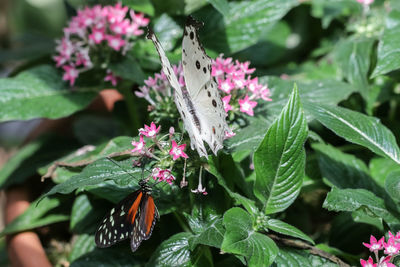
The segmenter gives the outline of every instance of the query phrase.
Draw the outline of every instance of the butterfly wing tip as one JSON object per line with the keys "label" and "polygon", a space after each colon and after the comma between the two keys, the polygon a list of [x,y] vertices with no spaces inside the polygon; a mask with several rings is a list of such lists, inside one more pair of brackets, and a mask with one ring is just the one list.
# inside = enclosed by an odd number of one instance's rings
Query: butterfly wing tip
{"label": "butterfly wing tip", "polygon": [[194,26],[195,28],[199,28],[203,26],[204,24],[204,23],[199,21],[195,19],[190,15],[187,17],[186,24],[188,26]]}

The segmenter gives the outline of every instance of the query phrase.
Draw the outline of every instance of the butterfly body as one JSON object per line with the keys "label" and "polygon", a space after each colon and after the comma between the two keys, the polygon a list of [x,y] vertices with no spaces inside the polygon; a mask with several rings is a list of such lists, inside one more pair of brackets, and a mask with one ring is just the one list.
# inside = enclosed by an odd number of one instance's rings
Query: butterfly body
{"label": "butterfly body", "polygon": [[205,52],[199,41],[197,30],[202,24],[189,16],[185,26],[182,44],[182,60],[184,76],[186,87],[181,87],[168,59],[157,38],[151,30],[147,37],[152,40],[160,56],[163,71],[174,90],[174,100],[178,110],[184,123],[184,126],[189,135],[191,142],[191,148],[196,149],[199,155],[207,157],[207,154],[204,142],[206,142],[215,155],[223,146],[223,141],[226,133],[229,129],[225,119],[226,115],[218,90],[217,85],[211,75],[211,67],[212,61]]}
{"label": "butterfly body", "polygon": [[142,241],[149,239],[152,233],[155,223],[159,218],[159,214],[151,194],[151,189],[145,180],[139,181],[140,189],[130,194],[116,205],[103,219],[95,234],[95,242],[97,246],[102,248],[111,246],[120,241],[130,238],[132,239],[130,243],[132,252],[136,251]]}

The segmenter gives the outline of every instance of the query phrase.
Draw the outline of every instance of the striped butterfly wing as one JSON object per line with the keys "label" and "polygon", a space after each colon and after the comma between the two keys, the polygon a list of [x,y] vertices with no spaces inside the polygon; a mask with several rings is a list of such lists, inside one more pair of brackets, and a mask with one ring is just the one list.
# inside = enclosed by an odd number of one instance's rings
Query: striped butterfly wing
{"label": "striped butterfly wing", "polygon": [[142,241],[149,239],[152,233],[154,226],[156,222],[159,218],[159,214],[154,202],[153,197],[149,193],[145,193],[141,202],[140,207],[140,212],[134,223],[131,241],[131,249],[133,252],[137,250]]}
{"label": "striped butterfly wing", "polygon": [[140,218],[140,209],[145,193],[141,190],[137,190],[129,195],[121,201],[111,210],[109,214],[104,217],[101,223],[96,232],[95,237],[95,242],[98,247],[102,248],[111,246],[120,241],[127,239],[132,236],[132,232],[134,227],[134,223]]}

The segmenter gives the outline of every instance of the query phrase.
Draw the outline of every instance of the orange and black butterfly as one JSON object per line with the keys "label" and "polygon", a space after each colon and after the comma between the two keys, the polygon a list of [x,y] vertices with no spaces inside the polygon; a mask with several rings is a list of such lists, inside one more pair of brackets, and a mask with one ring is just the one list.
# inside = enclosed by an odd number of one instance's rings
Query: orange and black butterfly
{"label": "orange and black butterfly", "polygon": [[151,194],[152,188],[148,185],[146,180],[140,180],[139,184],[141,188],[129,195],[117,204],[103,220],[97,230],[95,236],[95,243],[99,248],[109,247],[120,241],[131,238],[131,242],[130,243],[132,252],[136,251],[142,241],[149,239],[152,233],[155,223],[159,218],[159,214],[153,198]]}

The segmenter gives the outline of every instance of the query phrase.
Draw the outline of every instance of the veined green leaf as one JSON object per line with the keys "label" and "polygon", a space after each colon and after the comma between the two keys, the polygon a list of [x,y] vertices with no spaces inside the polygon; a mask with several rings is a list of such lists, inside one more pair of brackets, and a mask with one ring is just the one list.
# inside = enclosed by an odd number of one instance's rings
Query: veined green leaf
{"label": "veined green leaf", "polygon": [[302,239],[309,242],[313,244],[315,244],[313,240],[300,230],[297,228],[291,225],[279,220],[275,219],[269,219],[267,223],[267,228],[279,233],[297,238]]}
{"label": "veined green leaf", "polygon": [[383,189],[370,177],[368,168],[363,161],[350,154],[344,153],[330,145],[327,145],[319,143],[315,143],[311,147],[317,151],[317,156],[320,170],[322,175],[329,180],[330,183],[339,188],[363,188],[372,191],[381,197],[383,193]]}
{"label": "veined green leaf", "polygon": [[386,22],[386,26],[383,35],[380,40],[378,45],[377,58],[377,63],[372,75],[373,78],[379,75],[385,74],[389,72],[400,68],[400,52],[398,48],[398,44],[400,41],[400,27],[399,29],[400,21],[400,10],[393,10],[389,15]]}
{"label": "veined green leaf", "polygon": [[400,202],[400,170],[392,172],[386,177],[385,184],[385,188],[388,193],[395,201]]}
{"label": "veined green leaf", "polygon": [[298,267],[308,266],[317,267],[337,267],[338,265],[332,262],[327,259],[308,253],[304,250],[300,250],[286,247],[280,247],[279,252],[274,263],[270,266],[275,267],[285,266]]}
{"label": "veined green leaf", "polygon": [[15,77],[11,78],[4,78],[0,79],[0,121],[19,120],[26,120],[36,118],[47,118],[54,119],[64,117],[72,114],[86,107],[95,97],[97,93],[93,88],[77,88],[73,91],[62,79],[61,74],[55,68],[48,65],[42,65],[22,72]]}
{"label": "veined green leaf", "polygon": [[345,108],[318,104],[316,103],[305,102],[304,105],[306,111],[307,111],[326,127],[348,141],[354,143],[361,145],[369,149],[375,153],[384,157],[389,158],[400,164],[400,151],[393,133],[387,128],[377,119]]}
{"label": "veined green leaf", "polygon": [[278,252],[278,248],[272,239],[262,234],[255,231],[252,226],[253,224],[251,217],[247,212],[240,208],[232,208],[224,214],[223,222],[225,226],[226,230],[221,248],[222,251],[244,256],[245,256],[248,264],[248,266],[269,266],[273,263]]}
{"label": "veined green leaf", "polygon": [[342,42],[336,47],[335,52],[335,56],[341,68],[343,76],[352,84],[354,85],[364,98],[364,99],[368,99],[369,88],[368,79],[368,71],[369,71],[372,48],[374,41],[373,39],[350,39]]}
{"label": "veined green leaf", "polygon": [[299,3],[294,0],[257,0],[249,2],[233,2],[229,3],[229,11],[227,15],[222,17],[220,13],[216,12],[209,12],[205,14],[207,23],[202,31],[202,38],[207,47],[216,51],[231,53],[239,51],[256,43],[262,36],[262,32],[272,26],[288,12],[288,11]]}
{"label": "veined green leaf", "polygon": [[176,266],[192,266],[190,257],[191,253],[189,247],[189,238],[193,235],[187,232],[183,232],[174,235],[168,239],[162,242],[156,250],[152,255],[149,262],[146,265],[146,267],[157,266],[173,267]]}
{"label": "veined green leaf", "polygon": [[[135,184],[140,180],[142,172],[142,168],[131,168],[132,163],[131,159],[120,161],[118,163],[120,166],[115,165],[114,163],[106,158],[102,158],[85,167],[81,173],[77,175],[72,177],[65,182],[55,186],[48,192],[44,196],[52,195],[57,193],[66,194],[70,193],[77,189],[83,190],[86,187],[96,185],[108,180],[112,180],[117,181],[121,184],[127,185],[132,183]],[[138,179],[133,179],[130,175],[131,175]]]}
{"label": "veined green leaf", "polygon": [[92,235],[87,234],[83,234],[78,236],[75,240],[72,245],[72,249],[69,255],[69,260],[70,262],[74,262],[77,258],[94,250],[96,246],[95,243],[94,236]]}
{"label": "veined green leaf", "polygon": [[269,214],[278,212],[287,208],[296,198],[300,191],[304,175],[305,161],[305,152],[303,147],[308,135],[307,125],[301,104],[297,87],[295,85],[291,98],[279,117],[270,127],[264,139],[254,154],[254,165],[256,173],[256,180],[254,188],[254,193],[257,197],[264,205],[265,213]]}
{"label": "veined green leaf", "polygon": [[387,210],[385,205],[384,200],[376,196],[371,192],[364,189],[339,189],[334,187],[328,194],[324,202],[323,207],[329,210],[336,211],[351,211],[362,210],[371,216],[379,217],[383,219],[390,225],[400,224],[400,220],[394,215],[389,211]]}

